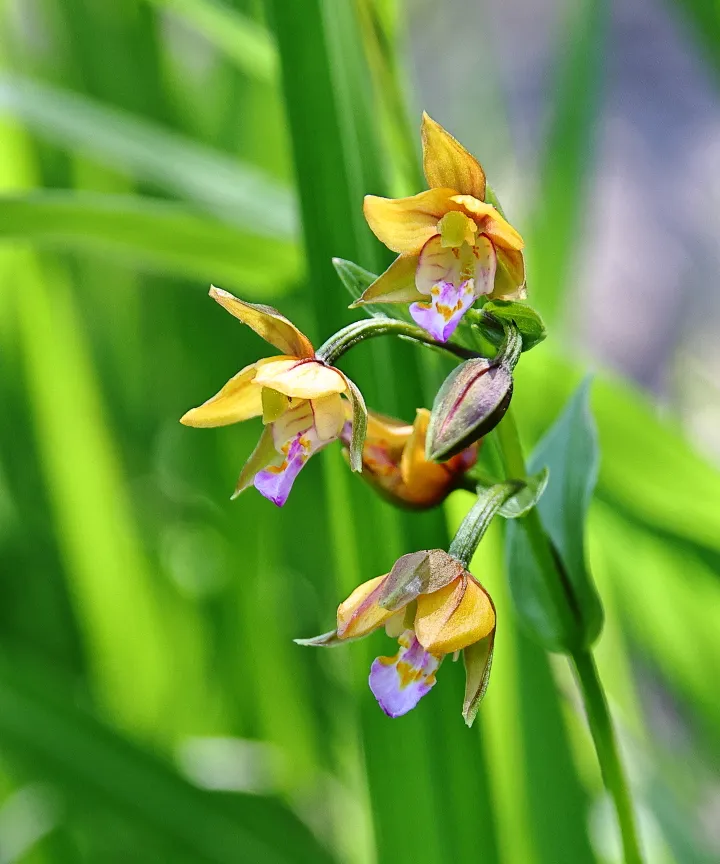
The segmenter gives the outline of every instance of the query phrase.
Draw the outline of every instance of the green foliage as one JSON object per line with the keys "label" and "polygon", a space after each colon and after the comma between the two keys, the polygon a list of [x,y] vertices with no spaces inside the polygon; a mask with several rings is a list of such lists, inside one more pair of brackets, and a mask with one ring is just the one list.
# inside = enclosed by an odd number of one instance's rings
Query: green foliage
{"label": "green foliage", "polygon": [[552,542],[569,596],[570,616],[574,629],[569,633],[557,613],[526,532],[514,522],[507,527],[507,549],[510,586],[518,616],[528,633],[549,649],[556,651],[579,645],[591,645],[598,637],[602,624],[602,608],[586,564],[584,538],[586,516],[596,481],[599,457],[596,432],[589,407],[590,380],[586,379],[555,423],[536,448],[530,461],[531,470],[549,469],[549,480],[545,493],[538,504],[541,521]]}
{"label": "green foliage", "polygon": [[[498,607],[498,634],[488,692],[472,731],[462,724],[463,671],[447,657],[433,693],[413,716],[389,722],[366,691],[369,660],[394,649],[384,635],[326,653],[300,649],[292,638],[331,628],[337,603],[361,581],[389,571],[397,557],[420,549],[448,547],[443,512],[400,515],[351,474],[336,448],[329,447],[302,472],[294,497],[280,513],[251,491],[229,503],[235,477],[260,436],[259,422],[214,431],[185,429],[176,420],[266,349],[206,298],[210,281],[260,303],[270,299],[319,342],[352,319],[343,282],[353,298],[390,262],[361,217],[364,193],[389,194],[418,173],[411,134],[404,126],[405,101],[393,38],[401,18],[394,3],[266,0],[131,0],[115,3],[39,0],[28,18],[23,4],[3,4],[0,15],[0,405],[0,768],[0,842],[0,858],[7,854],[9,804],[41,782],[59,805],[44,834],[29,835],[16,863],[307,861],[523,864],[591,864],[596,858],[587,825],[601,785],[567,672],[521,633],[506,591],[528,571],[505,567],[500,527],[493,523],[471,566]],[[720,738],[720,715],[711,670],[720,662],[712,610],[719,606],[720,476],[644,394],[601,373],[592,396],[603,459],[588,528],[590,570],[597,576],[609,620],[600,642],[602,671],[634,765],[653,765],[663,783],[636,777],[635,792],[679,860],[709,860],[698,813],[717,779],[710,766]],[[572,256],[585,203],[601,79],[606,7],[590,0],[571,8],[557,43],[559,72],[528,241],[530,300],[552,324],[551,340],[519,361],[513,403],[526,445],[541,440],[584,372],[576,361],[558,357],[560,312],[572,303]],[[410,420],[417,405],[428,406],[450,367],[415,346],[380,338],[357,348],[341,362],[373,407]],[[551,467],[549,486],[538,502],[544,521],[562,494],[564,522],[548,526],[562,548],[569,531],[577,542],[585,486],[571,484],[580,463],[557,441],[541,461]],[[494,302],[485,307],[523,331],[525,347],[539,343],[545,327],[530,308]],[[672,700],[683,729],[670,747],[640,689]],[[193,773],[178,755],[197,740],[228,747]],[[716,28],[697,2],[686,4],[713,59],[717,54]],[[542,472],[507,503],[523,511],[543,493]],[[457,491],[446,508],[451,529],[462,521],[472,497]],[[584,550],[575,541],[565,551],[578,579]],[[495,446],[487,439],[479,467],[492,473]],[[503,123],[499,112],[477,132]]]}

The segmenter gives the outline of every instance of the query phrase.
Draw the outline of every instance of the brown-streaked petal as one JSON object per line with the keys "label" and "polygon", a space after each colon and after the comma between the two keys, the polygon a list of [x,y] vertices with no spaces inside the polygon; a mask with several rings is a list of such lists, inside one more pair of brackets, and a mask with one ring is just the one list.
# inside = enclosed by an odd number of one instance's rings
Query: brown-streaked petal
{"label": "brown-streaked petal", "polygon": [[184,425],[200,428],[209,428],[233,424],[262,414],[261,388],[254,381],[260,363],[253,363],[239,372],[225,384],[221,390],[203,404],[188,411],[179,421]]}
{"label": "brown-streaked petal", "polygon": [[468,727],[472,726],[482,700],[487,689],[492,663],[495,635],[495,628],[488,636],[476,643],[467,647],[463,651],[463,658],[466,675],[465,691],[462,714]]}
{"label": "brown-streaked petal", "polygon": [[423,594],[431,594],[462,578],[465,571],[458,561],[443,550],[435,549],[406,554],[398,559],[383,585],[378,601],[385,610],[397,611]]}
{"label": "brown-streaked petal", "polygon": [[211,286],[209,293],[223,308],[239,320],[247,325],[268,342],[273,345],[284,354],[300,358],[314,357],[314,349],[308,338],[291,322],[270,306],[248,303],[217,287]]}
{"label": "brown-streaked petal", "polygon": [[418,262],[418,256],[414,254],[407,254],[397,257],[387,270],[377,278],[349,308],[354,308],[367,303],[410,303],[424,299],[415,286],[415,275]]}
{"label": "brown-streaked petal", "polygon": [[485,197],[486,185],[485,174],[481,165],[446,129],[423,112],[421,131],[424,173],[430,188],[445,187],[456,189],[460,194],[472,195],[482,201]]}
{"label": "brown-streaked petal", "polygon": [[358,638],[368,634],[386,623],[393,616],[393,611],[385,610],[378,605],[378,598],[386,576],[383,575],[367,581],[356,588],[348,598],[338,607],[337,616],[337,633],[339,638],[343,639]]}
{"label": "brown-streaked petal", "polygon": [[298,361],[293,359],[281,358],[276,362],[264,364],[257,374],[255,380],[258,385],[269,387],[291,397],[306,399],[312,399],[335,393],[345,392],[347,385],[344,377],[338,370],[313,360]]}
{"label": "brown-streaked petal", "polygon": [[428,651],[434,654],[448,654],[466,647],[486,637],[495,628],[495,613],[488,595],[474,579],[468,576],[447,585],[431,594],[422,594],[417,599],[417,610],[414,627],[419,642]]}
{"label": "brown-streaked petal", "polygon": [[437,223],[444,214],[451,210],[463,210],[462,206],[452,200],[456,190],[448,188],[435,188],[407,198],[391,199],[368,195],[364,201],[364,213],[370,228],[382,243],[394,251],[403,254],[417,254],[428,239],[437,233]]}
{"label": "brown-streaked petal", "polygon": [[274,462],[281,463],[283,458],[277,451],[274,443],[272,425],[264,426],[263,432],[255,449],[243,467],[231,499],[234,499],[253,484],[256,474]]}

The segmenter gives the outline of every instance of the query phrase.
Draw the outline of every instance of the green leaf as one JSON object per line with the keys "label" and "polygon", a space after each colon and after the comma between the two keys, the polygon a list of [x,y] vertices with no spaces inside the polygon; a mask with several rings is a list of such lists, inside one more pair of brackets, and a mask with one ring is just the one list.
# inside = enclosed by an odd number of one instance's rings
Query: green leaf
{"label": "green leaf", "polygon": [[284,805],[268,797],[235,794],[232,798],[200,790],[177,775],[172,769],[119,736],[75,704],[73,681],[50,675],[36,663],[14,653],[12,663],[4,658],[0,664],[0,743],[4,751],[20,757],[58,787],[80,820],[87,811],[102,807],[176,849],[178,854],[192,854],[192,860],[206,864],[239,864],[252,861],[267,864],[287,864],[293,862],[330,862],[330,857],[300,821]]}
{"label": "green leaf", "polygon": [[266,29],[227,4],[216,0],[147,0],[150,4],[162,9],[166,9],[183,19],[201,33],[232,62],[247,75],[262,82],[274,82],[277,74],[277,51],[271,36]]}
{"label": "green leaf", "polygon": [[165,189],[200,205],[225,221],[241,226],[256,234],[285,237],[294,235],[297,229],[296,213],[292,194],[275,180],[258,169],[240,162],[152,123],[83,96],[16,77],[0,78],[0,111],[19,119],[36,134],[60,146],[91,156],[109,166],[126,171],[139,179],[153,181]]}
{"label": "green leaf", "polygon": [[524,516],[535,506],[546,489],[549,478],[549,469],[545,467],[540,471],[529,477],[523,487],[503,504],[498,511],[499,515],[507,519],[515,519]]}
{"label": "green leaf", "polygon": [[250,286],[265,298],[283,293],[284,286],[300,278],[302,265],[298,248],[291,242],[252,234],[208,216],[194,212],[185,205],[138,197],[48,191],[0,198],[0,239],[28,239],[46,247],[108,254],[149,270],[222,283],[229,287],[233,285]]}
{"label": "green leaf", "polygon": [[[596,430],[589,407],[590,379],[585,379],[551,429],[537,447],[530,461],[531,471],[545,465],[549,468],[550,478],[544,495],[538,505],[541,522],[551,540],[557,556],[559,577],[564,580],[573,616],[579,625],[579,638],[584,645],[591,645],[600,633],[603,618],[602,607],[585,560],[585,526],[588,509],[597,478],[599,455]],[[573,635],[565,633],[559,623],[531,548],[527,533],[512,521],[508,526],[507,541],[508,566],[511,592],[520,620],[532,636],[550,650],[566,650]]]}
{"label": "green leaf", "polygon": [[504,334],[504,328],[487,327],[487,314],[491,314],[495,319],[499,319],[502,324],[513,323],[518,329],[522,337],[522,352],[528,351],[546,339],[547,333],[543,320],[540,316],[531,306],[521,302],[502,300],[490,300],[482,307],[479,324],[489,330],[499,331],[500,345]]}

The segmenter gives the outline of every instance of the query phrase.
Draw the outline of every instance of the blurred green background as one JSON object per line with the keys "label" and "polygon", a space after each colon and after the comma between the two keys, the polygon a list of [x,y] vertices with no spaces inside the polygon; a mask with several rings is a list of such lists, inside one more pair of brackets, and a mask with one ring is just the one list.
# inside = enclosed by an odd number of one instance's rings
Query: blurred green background
{"label": "blurred green background", "polygon": [[[599,369],[593,393],[604,461],[589,528],[590,558],[608,618],[597,652],[639,808],[648,861],[695,864],[720,860],[720,640],[720,504],[716,249],[720,34],[717,6],[704,0],[494,4],[455,0],[1,0],[0,10],[0,864],[75,862],[482,862],[488,864],[580,864],[618,861],[616,837],[574,685],[564,659],[545,655],[518,632],[506,594],[500,525],[484,539],[473,569],[494,595],[499,617],[495,664],[486,701],[472,731],[461,722],[462,669],[446,662],[438,686],[413,714],[393,722],[383,716],[365,685],[369,659],[392,648],[384,635],[330,653],[301,649],[290,640],[329,630],[337,603],[360,581],[385,572],[402,552],[444,545],[472,499],[460,491],[433,514],[405,515],[380,502],[348,471],[336,446],[311,462],[282,512],[252,491],[230,504],[234,481],[259,432],[259,423],[208,431],[182,428],[176,420],[267,348],[205,296],[210,281],[250,300],[276,304],[318,343],[353,317],[329,259],[337,254],[378,272],[389,259],[362,222],[361,195],[418,192],[419,115],[424,107],[481,158],[507,210],[528,241],[530,301],[545,315],[552,337],[519,364],[515,402],[528,449],[546,429],[588,366]],[[403,345],[363,344],[343,362],[373,407],[410,419],[416,405],[428,405],[445,368]]]}

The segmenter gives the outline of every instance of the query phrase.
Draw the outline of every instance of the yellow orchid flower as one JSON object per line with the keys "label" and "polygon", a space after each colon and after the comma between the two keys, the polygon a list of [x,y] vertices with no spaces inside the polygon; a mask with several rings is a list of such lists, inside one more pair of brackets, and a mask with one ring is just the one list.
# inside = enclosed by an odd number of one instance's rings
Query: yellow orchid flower
{"label": "yellow orchid flower", "polygon": [[306,336],[287,319],[271,307],[244,302],[227,292],[213,286],[209,295],[229,312],[280,351],[281,355],[262,359],[242,369],[211,399],[187,412],[179,421],[185,425],[204,428],[228,425],[261,415],[265,427],[257,447],[242,470],[233,498],[252,485],[264,496],[280,507],[285,503],[296,477],[310,456],[340,436],[347,416],[343,396],[364,407],[361,395],[353,383],[339,370],[317,359],[312,345]]}
{"label": "yellow orchid flower", "polygon": [[[447,461],[441,463],[431,462],[426,459],[425,446],[431,412],[422,408],[418,410],[413,425],[370,411],[368,415],[368,426],[362,455],[363,477],[385,497],[393,503],[413,509],[423,509],[435,506],[443,501],[459,484],[464,473],[476,463],[478,443],[473,444]],[[346,446],[350,445],[351,428],[348,421],[340,438]]]}
{"label": "yellow orchid flower", "polygon": [[400,255],[390,267],[368,288],[354,305],[369,303],[411,303],[410,313],[416,322],[441,343],[449,339],[464,314],[482,294],[502,299],[523,299],[525,295],[525,273],[522,238],[494,207],[485,202],[486,182],[484,171],[478,161],[440,125],[424,113],[421,127],[424,174],[431,189],[408,198],[388,199],[370,195],[365,197],[364,211],[368,224],[380,241]]}
{"label": "yellow orchid flower", "polygon": [[384,626],[389,636],[398,639],[400,647],[395,657],[377,657],[371,666],[369,685],[381,708],[389,717],[398,717],[409,712],[436,683],[436,672],[445,656],[462,650],[466,671],[466,684],[463,715],[468,725],[472,723],[487,685],[491,662],[496,624],[495,608],[489,595],[459,561],[442,550],[437,549],[405,555],[397,561],[390,573],[362,583],[337,609],[337,629],[312,639],[296,640],[299,644],[321,647],[335,645],[363,637]]}

